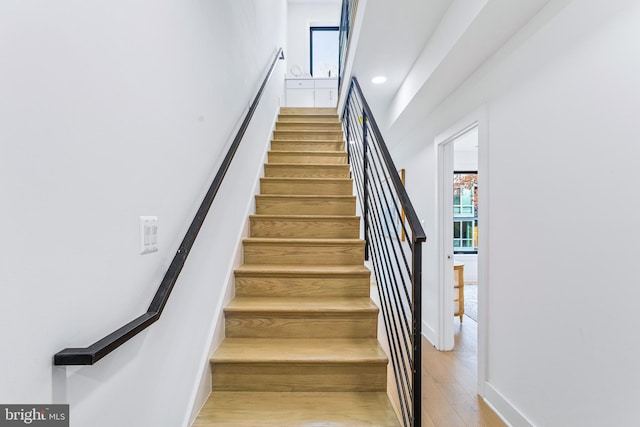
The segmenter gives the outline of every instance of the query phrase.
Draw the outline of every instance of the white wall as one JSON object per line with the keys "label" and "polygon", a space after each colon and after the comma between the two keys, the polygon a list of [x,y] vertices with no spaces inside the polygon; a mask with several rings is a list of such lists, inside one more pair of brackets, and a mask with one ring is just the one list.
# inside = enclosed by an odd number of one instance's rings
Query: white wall
{"label": "white wall", "polygon": [[428,110],[421,120],[409,124],[401,117],[394,132],[407,138],[394,148],[399,163],[407,168],[407,187],[430,238],[424,265],[426,328],[437,328],[437,320],[428,314],[438,297],[437,256],[436,155],[434,138],[479,107],[487,113],[488,142],[479,148],[487,160],[481,179],[487,228],[481,236],[487,245],[487,292],[483,307],[487,330],[486,396],[513,425],[566,426],[635,425],[640,414],[640,372],[635,361],[640,359],[640,343],[630,332],[635,320],[635,303],[640,296],[633,270],[627,267],[630,228],[623,226],[626,213],[640,210],[640,202],[629,194],[634,172],[634,160],[640,156],[636,124],[640,106],[640,54],[636,46],[640,33],[640,5],[632,1],[552,1],[433,111],[423,107],[431,102],[418,92],[407,108],[410,116]]}
{"label": "white wall", "polygon": [[309,30],[311,26],[339,26],[340,22],[341,6],[341,0],[325,0],[323,1],[317,1],[303,2],[289,1],[288,8],[288,34],[287,43],[288,47],[286,55],[289,69],[295,65],[300,66],[304,73],[310,73],[309,64],[310,59],[309,38]]}
{"label": "white wall", "polygon": [[[186,0],[115,2],[103,5],[67,0],[54,2],[9,0],[0,4],[0,181],[2,189],[0,268],[0,334],[4,343],[0,358],[0,403],[48,403],[56,400],[71,403],[71,426],[181,426],[187,421],[209,348],[214,325],[218,318],[260,166],[282,90],[279,78],[267,94],[198,240],[159,322],[92,367],[52,368],[52,355],[65,347],[83,347],[106,335],[145,311],[245,111],[277,48],[286,44],[286,4],[285,0],[223,2]],[[158,215],[160,252],[142,256],[138,252],[138,216]],[[282,64],[275,75],[285,73]]]}

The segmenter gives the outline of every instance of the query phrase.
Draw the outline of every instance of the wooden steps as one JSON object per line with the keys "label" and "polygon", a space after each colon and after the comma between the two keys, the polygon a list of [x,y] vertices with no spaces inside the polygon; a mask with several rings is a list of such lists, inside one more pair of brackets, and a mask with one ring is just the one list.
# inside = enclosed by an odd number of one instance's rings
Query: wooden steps
{"label": "wooden steps", "polygon": [[364,263],[364,241],[356,239],[281,239],[259,238],[248,238],[243,240],[244,246],[244,261],[248,264],[293,264],[302,265],[306,264],[323,265],[351,265]]}
{"label": "wooden steps", "polygon": [[288,214],[294,212],[298,214],[354,215],[356,211],[355,206],[356,196],[325,196],[309,195],[305,196],[293,195],[258,195],[256,198],[256,212],[259,214]]}
{"label": "wooden steps", "polygon": [[260,182],[261,194],[306,195],[351,195],[353,191],[353,184],[350,179],[342,178],[262,178]]}
{"label": "wooden steps", "polygon": [[331,239],[358,239],[360,230],[360,218],[355,216],[303,215],[251,215],[250,219],[251,235],[256,237],[275,238],[309,238],[318,239],[322,238]]}
{"label": "wooden steps", "polygon": [[303,152],[312,151],[344,151],[344,141],[318,140],[297,140],[294,139],[290,140],[273,140],[271,143],[271,149],[274,151],[305,151]]}
{"label": "wooden steps", "polygon": [[348,164],[292,164],[282,163],[280,164],[266,164],[264,169],[265,177],[276,178],[349,178],[350,169]]}
{"label": "wooden steps", "polygon": [[235,270],[235,284],[237,296],[273,296],[292,297],[296,296],[312,298],[317,297],[368,297],[370,292],[370,271],[363,266],[287,265],[250,265],[244,264]]}
{"label": "wooden steps", "polygon": [[317,130],[340,131],[342,130],[342,124],[338,121],[333,121],[319,120],[312,122],[307,122],[308,118],[299,118],[287,120],[277,122],[275,129],[278,130]]}
{"label": "wooden steps", "polygon": [[237,297],[224,309],[226,337],[241,338],[261,338],[276,337],[299,338],[376,338],[378,308],[366,297],[350,297],[346,298],[334,297],[315,298],[295,297]]}
{"label": "wooden steps", "polygon": [[338,151],[310,151],[306,152],[296,151],[268,151],[268,160],[270,164],[276,163],[319,164],[338,164],[347,165],[347,153]]}
{"label": "wooden steps", "polygon": [[326,426],[337,427],[394,427],[400,425],[390,404],[386,392],[213,392],[193,426],[198,427],[235,427],[239,426],[294,427]]}
{"label": "wooden steps", "polygon": [[213,391],[384,391],[386,387],[386,372],[387,358],[375,339],[329,339],[319,340],[304,338],[265,339],[227,338],[219,348],[212,360],[213,366]]}
{"label": "wooden steps", "polygon": [[256,202],[256,214],[249,216],[250,236],[243,240],[244,263],[235,270],[235,297],[224,309],[226,337],[212,357],[212,394],[193,426],[400,426],[386,394],[388,358],[377,342],[378,309],[369,297],[370,272],[364,265],[364,241],[359,238],[360,218],[355,215],[356,205],[342,133],[335,109],[282,108],[279,116]]}

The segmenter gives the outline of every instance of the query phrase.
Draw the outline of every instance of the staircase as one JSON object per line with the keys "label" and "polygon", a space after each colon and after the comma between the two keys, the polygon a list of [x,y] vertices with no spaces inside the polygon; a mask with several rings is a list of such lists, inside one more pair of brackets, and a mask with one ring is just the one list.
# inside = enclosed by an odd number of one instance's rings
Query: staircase
{"label": "staircase", "polygon": [[400,426],[387,397],[387,358],[377,342],[377,308],[369,298],[370,271],[364,266],[364,241],[359,239],[359,218],[355,216],[356,201],[353,195],[342,131],[335,109],[281,108],[261,185],[261,194],[256,197],[256,214],[250,217],[251,237],[244,240],[244,263],[235,272],[236,296],[225,309],[226,337],[212,357],[212,393],[193,426]]}

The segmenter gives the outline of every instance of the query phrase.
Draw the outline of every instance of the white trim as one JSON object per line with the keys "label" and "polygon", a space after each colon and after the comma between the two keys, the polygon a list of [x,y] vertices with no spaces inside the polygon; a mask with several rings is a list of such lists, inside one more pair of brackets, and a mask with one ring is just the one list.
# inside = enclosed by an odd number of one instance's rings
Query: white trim
{"label": "white trim", "polygon": [[[488,330],[488,310],[484,310],[489,290],[489,271],[488,267],[490,231],[488,225],[489,207],[489,125],[487,104],[484,104],[439,134],[434,140],[435,146],[438,151],[438,189],[441,197],[442,193],[440,187],[444,179],[441,163],[444,159],[440,157],[441,147],[477,126],[478,130],[478,181],[482,189],[480,214],[478,219],[480,233],[478,253],[478,310],[478,349],[477,353],[478,365],[478,395],[485,397],[485,384],[489,377],[487,352],[489,335]],[[452,301],[447,292],[446,279],[441,271],[439,275],[439,295],[441,299],[438,306],[446,308],[439,313],[440,322],[445,324],[438,329],[451,336],[438,337],[438,341],[444,344],[453,339],[453,315],[448,316],[447,301]],[[440,268],[444,270],[446,251],[440,250],[439,261]],[[438,199],[438,207],[437,212],[439,217],[443,217],[442,204],[446,201]],[[439,234],[443,234],[448,224],[439,222]]]}
{"label": "white trim", "polygon": [[489,197],[490,190],[489,181],[489,155],[490,141],[488,108],[486,104],[474,112],[478,126],[478,178],[481,194],[479,198],[479,207],[478,228],[482,234],[478,239],[478,283],[482,285],[478,287],[478,340],[477,344],[478,380],[478,394],[485,397],[485,384],[489,379],[488,359],[489,321],[489,310],[484,309],[488,306],[488,297],[490,289],[489,262],[490,256],[489,241],[491,236],[488,219],[490,210]]}
{"label": "white trim", "polygon": [[422,334],[431,344],[435,346],[435,344],[437,341],[437,335],[435,330],[423,320],[422,325]]}
{"label": "white trim", "polygon": [[448,351],[454,349],[453,294],[452,284],[453,280],[453,237],[452,233],[453,215],[453,142],[459,133],[436,143],[437,157],[438,183],[437,187],[438,247],[438,270],[439,283],[438,288],[438,338],[436,346],[439,350]]}
{"label": "white trim", "polygon": [[486,394],[484,397],[485,402],[500,416],[505,423],[511,427],[532,427],[536,426],[507,399],[489,383],[485,383],[485,388]]}

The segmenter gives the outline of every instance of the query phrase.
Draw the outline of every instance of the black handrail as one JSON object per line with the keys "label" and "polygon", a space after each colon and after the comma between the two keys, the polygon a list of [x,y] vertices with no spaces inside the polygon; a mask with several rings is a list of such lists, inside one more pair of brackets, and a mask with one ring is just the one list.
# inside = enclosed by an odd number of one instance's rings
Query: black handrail
{"label": "black handrail", "polygon": [[275,68],[276,62],[280,59],[284,59],[283,49],[279,48],[262,83],[217,173],[169,267],[149,307],[147,312],[91,345],[84,348],[67,348],[54,355],[54,365],[92,365],[148,327],[159,319],[199,232],[216,195],[222,184],[227,171],[260,101],[264,90]]}
{"label": "black handrail", "polygon": [[[403,422],[405,426],[421,426],[421,351],[422,295],[421,291],[422,259],[422,243],[426,241],[426,236],[373,115],[356,78],[352,77],[342,117],[348,149],[349,161],[362,207],[366,244],[365,257],[372,260],[380,297],[383,317]],[[405,243],[404,235],[411,237]]]}

